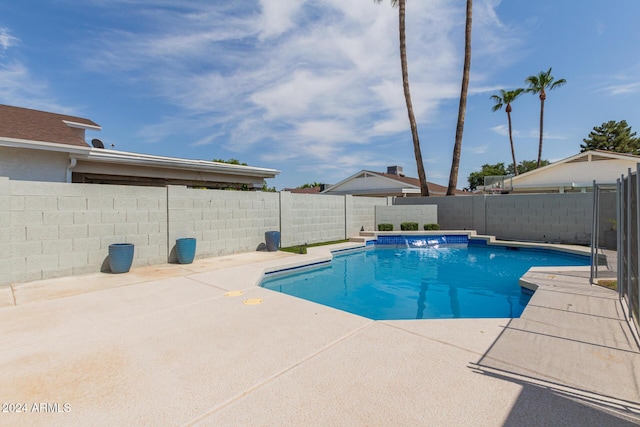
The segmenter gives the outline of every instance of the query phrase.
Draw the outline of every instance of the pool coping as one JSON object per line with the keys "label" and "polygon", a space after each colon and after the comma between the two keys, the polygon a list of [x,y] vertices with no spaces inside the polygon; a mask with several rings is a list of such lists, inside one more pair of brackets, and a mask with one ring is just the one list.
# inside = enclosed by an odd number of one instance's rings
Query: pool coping
{"label": "pool coping", "polygon": [[[479,235],[473,230],[439,230],[435,231],[361,232],[360,236],[350,238],[350,242],[307,248],[307,257],[294,259],[290,258],[271,266],[266,267],[263,273],[263,277],[267,275],[289,270],[294,270],[331,262],[335,254],[352,250],[365,249],[368,242],[376,241],[379,236],[433,236],[466,235],[471,240],[481,241],[488,246],[496,246],[552,250],[580,256],[591,256],[590,248],[581,246],[573,245],[531,242],[497,240],[495,236],[485,235]],[[534,292],[537,288],[537,284],[521,279],[520,286]],[[598,253],[599,263],[606,263],[606,255]],[[568,266],[566,271],[574,270],[579,267],[588,269],[591,267],[577,266]],[[260,285],[261,278],[256,285]],[[553,267],[556,271],[560,268]],[[543,267],[531,267],[533,269]],[[525,277],[529,271],[521,277]]]}

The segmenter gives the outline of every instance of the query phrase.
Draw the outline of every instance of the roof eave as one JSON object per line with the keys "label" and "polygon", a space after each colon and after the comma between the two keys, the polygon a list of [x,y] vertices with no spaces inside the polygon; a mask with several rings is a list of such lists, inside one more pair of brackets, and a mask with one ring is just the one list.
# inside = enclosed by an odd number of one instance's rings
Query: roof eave
{"label": "roof eave", "polygon": [[236,175],[253,176],[267,178],[272,178],[280,174],[279,170],[248,166],[236,165],[205,161],[148,155],[135,153],[111,150],[107,150],[92,148],[88,154],[86,160],[91,161],[111,163],[130,164],[151,167],[205,171]]}
{"label": "roof eave", "polygon": [[72,154],[86,154],[92,149],[88,146],[80,146],[50,142],[27,140],[3,137],[0,137],[0,146],[16,148],[24,148],[48,151],[61,152],[66,152]]}

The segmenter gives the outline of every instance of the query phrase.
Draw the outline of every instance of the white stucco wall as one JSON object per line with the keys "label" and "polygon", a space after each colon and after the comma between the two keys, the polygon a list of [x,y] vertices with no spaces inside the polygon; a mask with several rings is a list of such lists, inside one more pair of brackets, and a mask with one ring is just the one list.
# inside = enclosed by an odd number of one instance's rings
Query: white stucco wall
{"label": "white stucco wall", "polygon": [[69,164],[69,155],[66,153],[32,150],[9,147],[0,147],[0,176],[8,177],[12,180],[53,182],[66,182],[66,175]]}
{"label": "white stucco wall", "polygon": [[404,185],[396,181],[376,176],[365,176],[367,177],[354,178],[331,190],[334,191],[341,191],[339,192],[350,191],[366,190],[379,189],[390,190],[397,189],[398,191],[405,187],[409,187],[409,185]]}
{"label": "white stucco wall", "polygon": [[560,165],[528,174],[523,175],[513,179],[513,183],[514,187],[521,186],[533,186],[543,184],[567,184],[574,183],[579,184],[590,183],[594,180],[600,183],[615,183],[616,179],[623,175],[627,175],[628,167],[635,171],[637,160],[633,159],[628,160],[618,159],[612,159],[610,160],[599,160],[588,162],[565,163]]}

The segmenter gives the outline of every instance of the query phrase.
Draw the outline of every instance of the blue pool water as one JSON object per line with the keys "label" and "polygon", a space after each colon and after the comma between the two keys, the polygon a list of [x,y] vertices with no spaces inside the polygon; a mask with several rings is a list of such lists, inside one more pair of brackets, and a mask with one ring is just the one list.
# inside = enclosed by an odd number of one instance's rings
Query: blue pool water
{"label": "blue pool water", "polygon": [[531,296],[521,290],[518,280],[531,266],[554,266],[589,265],[589,257],[566,254],[560,252],[538,249],[511,248],[500,246],[454,244],[419,248],[397,247],[372,247],[334,256],[333,261],[313,268],[269,275],[261,282],[263,287],[312,301],[376,320],[412,319],[473,318],[519,318]]}

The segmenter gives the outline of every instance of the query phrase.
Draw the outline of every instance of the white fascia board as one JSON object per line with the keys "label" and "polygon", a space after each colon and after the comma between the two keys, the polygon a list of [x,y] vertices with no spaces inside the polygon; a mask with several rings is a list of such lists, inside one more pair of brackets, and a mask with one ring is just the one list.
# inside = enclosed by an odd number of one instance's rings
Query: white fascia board
{"label": "white fascia board", "polygon": [[418,188],[402,188],[402,190],[401,190],[403,194],[418,194],[422,191]]}
{"label": "white fascia board", "polygon": [[64,152],[87,161],[92,161],[149,166],[184,169],[223,173],[235,175],[255,176],[259,177],[272,178],[280,174],[280,170],[228,164],[198,160],[165,157],[127,152],[61,144],[59,143],[46,142],[0,137],[0,146],[25,149],[32,149],[56,152]]}
{"label": "white fascia board", "polygon": [[101,130],[101,126],[96,125],[92,125],[64,120],[62,120],[66,125],[75,128],[83,129],[88,130],[95,130],[99,131]]}
{"label": "white fascia board", "polygon": [[[589,188],[593,186],[593,182],[569,182],[565,183],[551,183],[539,184],[517,185],[513,185],[513,189],[550,189],[562,187],[567,188],[580,188],[587,187]],[[595,181],[599,184],[605,184],[607,185],[611,184],[615,184],[615,182],[605,181],[601,182],[599,181]]]}
{"label": "white fascia board", "polygon": [[126,164],[133,164],[143,166],[150,166],[166,168],[174,168],[222,173],[238,175],[265,177],[274,177],[281,173],[278,170],[248,166],[236,165],[200,160],[167,157],[135,153],[111,150],[100,149],[92,148],[88,154],[86,161],[93,161]]}
{"label": "white fascia board", "polygon": [[77,155],[88,154],[91,150],[90,146],[85,147],[49,142],[36,141],[19,139],[0,137],[0,146],[16,148],[40,150],[58,152],[66,152],[72,154],[79,154]]}

